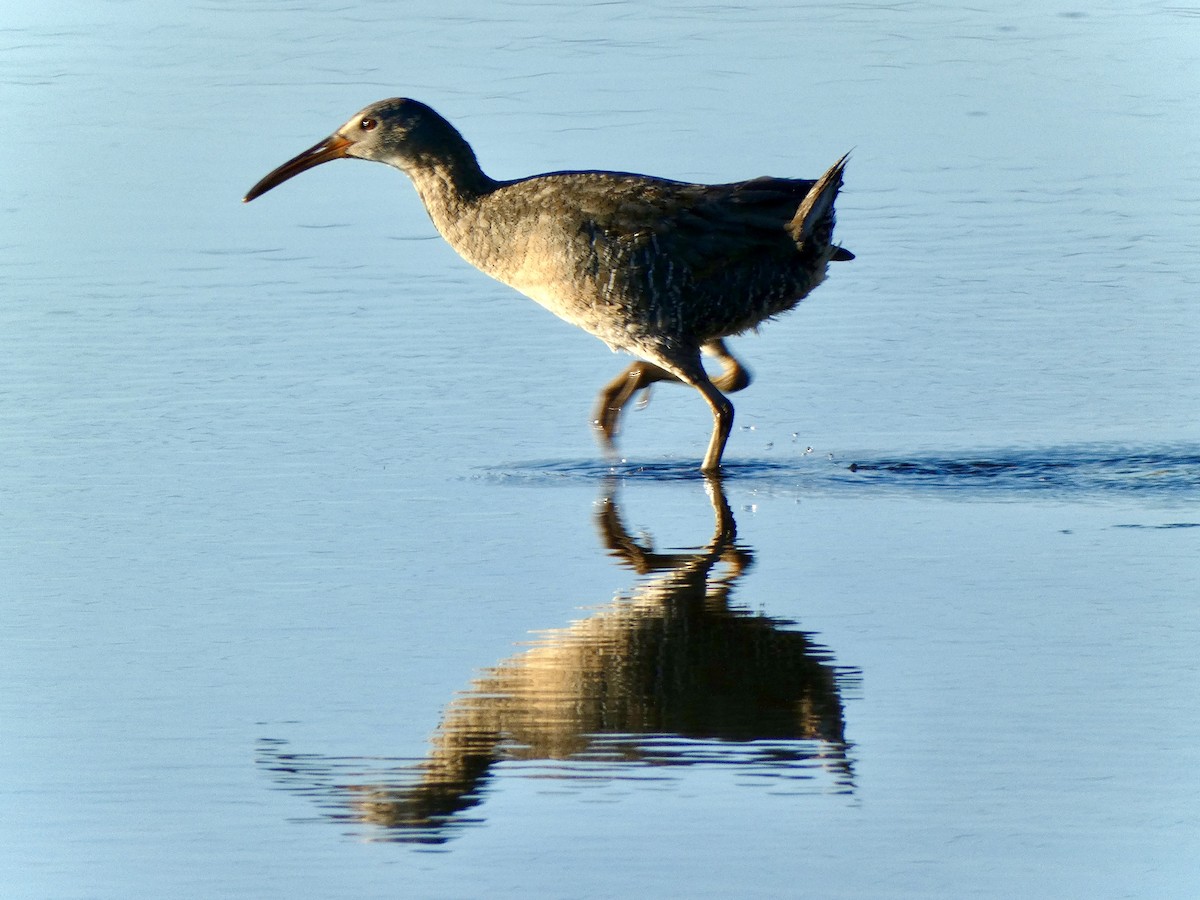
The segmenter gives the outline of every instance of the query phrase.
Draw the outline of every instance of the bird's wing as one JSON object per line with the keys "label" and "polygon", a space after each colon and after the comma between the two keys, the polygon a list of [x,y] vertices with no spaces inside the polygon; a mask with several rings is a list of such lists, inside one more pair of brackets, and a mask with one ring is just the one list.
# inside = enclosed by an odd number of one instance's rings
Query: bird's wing
{"label": "bird's wing", "polygon": [[[681,258],[694,258],[702,265],[712,266],[714,256],[725,263],[747,261],[777,254],[791,255],[796,246],[786,227],[816,181],[767,177],[723,185],[697,186],[694,201],[682,203],[678,213],[662,217],[662,229],[678,234]],[[853,253],[837,247],[832,259],[840,261],[854,259]]]}
{"label": "bird's wing", "polygon": [[580,197],[580,209],[590,234],[607,245],[608,251],[632,264],[644,253],[657,253],[701,276],[715,267],[762,257],[786,256],[794,252],[796,246],[785,228],[813,182],[778,178],[763,178],[724,185],[703,185],[632,178],[628,181],[607,185],[603,196],[597,196],[594,210],[591,196]]}
{"label": "bird's wing", "polygon": [[788,259],[795,251],[795,244],[785,228],[813,182],[776,178],[760,178],[752,181],[699,187],[680,198],[676,208],[666,210],[654,229],[659,241],[667,243],[673,257],[687,265],[701,277],[718,267],[769,259]]}

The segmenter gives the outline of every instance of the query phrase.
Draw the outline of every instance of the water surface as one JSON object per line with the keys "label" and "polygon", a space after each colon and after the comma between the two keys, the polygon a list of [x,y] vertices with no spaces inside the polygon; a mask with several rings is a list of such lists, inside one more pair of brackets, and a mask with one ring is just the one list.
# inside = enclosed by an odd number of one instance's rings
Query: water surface
{"label": "water surface", "polygon": [[[138,1],[53,9],[18,4],[0,25],[4,141],[0,154],[0,567],[6,594],[0,624],[0,894],[29,898],[510,896],[1183,897],[1200,893],[1200,678],[1200,421],[1197,213],[1200,185],[1197,12],[1173,5],[953,8],[924,4],[407,4],[356,2],[278,8],[212,2],[163,10]],[[624,365],[597,342],[468,268],[440,241],[402,175],[356,162],[321,167],[245,207],[238,200],[255,180],[374,100],[395,94],[422,98],[458,123],[494,177],[598,166],[716,182],[767,174],[812,177],[852,149],[837,237],[856,254],[796,311],[735,343],[757,378],[742,394],[720,486],[694,472],[711,423],[696,397],[664,385],[624,423],[619,462],[603,460],[586,425],[595,392]]]}

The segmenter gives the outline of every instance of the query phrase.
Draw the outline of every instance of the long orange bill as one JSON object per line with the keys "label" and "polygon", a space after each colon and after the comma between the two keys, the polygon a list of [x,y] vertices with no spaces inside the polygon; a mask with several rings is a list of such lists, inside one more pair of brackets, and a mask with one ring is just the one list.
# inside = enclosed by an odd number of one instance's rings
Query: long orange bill
{"label": "long orange bill", "polygon": [[344,137],[334,134],[305,151],[273,170],[252,187],[243,198],[243,202],[249,202],[287,180],[310,168],[331,160],[346,157],[348,149],[352,142]]}

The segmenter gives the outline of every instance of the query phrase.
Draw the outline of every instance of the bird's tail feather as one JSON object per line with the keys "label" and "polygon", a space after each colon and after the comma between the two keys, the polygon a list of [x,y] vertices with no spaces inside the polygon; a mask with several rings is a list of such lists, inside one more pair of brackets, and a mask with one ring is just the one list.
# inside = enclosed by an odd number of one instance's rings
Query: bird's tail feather
{"label": "bird's tail feather", "polygon": [[[835,219],[834,202],[843,183],[843,175],[849,154],[845,154],[809,189],[788,226],[789,231],[802,253],[818,253],[827,251],[832,242]],[[836,247],[832,259],[853,259],[853,254]]]}

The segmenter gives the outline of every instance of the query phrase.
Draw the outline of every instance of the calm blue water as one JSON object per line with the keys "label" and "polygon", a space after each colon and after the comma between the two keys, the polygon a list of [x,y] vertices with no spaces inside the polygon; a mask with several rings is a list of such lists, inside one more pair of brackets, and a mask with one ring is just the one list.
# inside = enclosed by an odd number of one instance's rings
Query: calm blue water
{"label": "calm blue water", "polygon": [[[1158,4],[1053,9],[1032,2],[959,10],[935,5],[427,4],[196,5],[168,10],[137,1],[52,8],[19,3],[0,20],[0,284],[0,895],[25,898],[232,897],[1187,897],[1200,894],[1200,392],[1197,233],[1200,192],[1200,12]],[[722,485],[695,474],[711,419],[694,395],[664,385],[624,423],[620,464],[606,466],[586,426],[595,392],[624,365],[600,344],[466,266],[439,240],[402,175],[354,162],[324,166],[243,207],[246,188],[369,102],[400,93],[427,101],[459,125],[496,178],[573,167],[615,168],[714,182],[768,174],[812,177],[852,149],[837,235],[856,254],[796,311],[735,343],[757,378],[742,394]]]}

